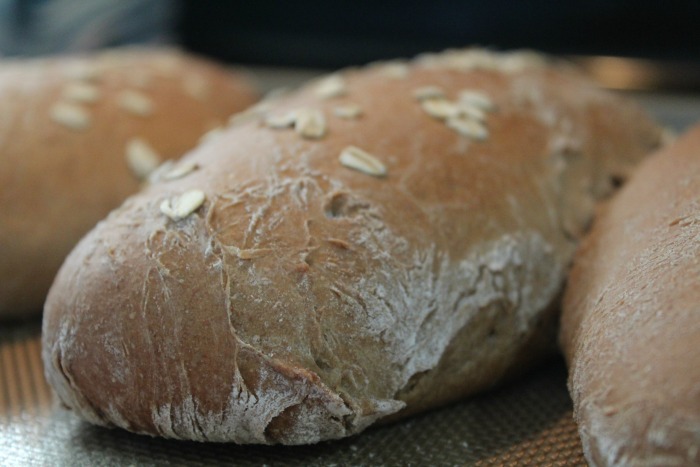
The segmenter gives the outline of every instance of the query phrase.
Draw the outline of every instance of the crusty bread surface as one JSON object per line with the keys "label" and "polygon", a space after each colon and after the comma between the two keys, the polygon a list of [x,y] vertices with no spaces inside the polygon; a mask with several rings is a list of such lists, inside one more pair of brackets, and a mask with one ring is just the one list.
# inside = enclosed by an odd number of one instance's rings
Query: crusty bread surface
{"label": "crusty bread surface", "polygon": [[254,102],[255,92],[243,76],[173,49],[145,49],[131,48],[100,52],[89,55],[0,61],[0,96],[2,103],[0,130],[0,281],[0,317],[40,314],[48,290],[63,260],[83,235],[129,195],[135,192],[151,170],[161,162],[180,156],[193,147],[205,132],[225,122],[230,114],[244,109]]}
{"label": "crusty bread surface", "polygon": [[44,316],[44,358],[48,379],[64,403],[90,422],[171,438],[242,443],[299,444],[349,436],[380,420],[397,418],[446,403],[491,386],[551,351],[555,342],[555,304],[576,245],[592,216],[595,201],[605,196],[660,139],[659,129],[638,107],[598,89],[568,66],[550,64],[541,56],[528,53],[499,54],[471,49],[347,70],[314,81],[296,92],[257,105],[217,136],[188,154],[176,169],[185,175],[156,174],[155,182],[131,198],[86,236],[68,258],[50,292]]}
{"label": "crusty bread surface", "polygon": [[593,466],[673,466],[700,465],[700,126],[696,126],[673,145],[646,160],[619,194],[601,210],[591,233],[578,252],[565,297],[560,340],[570,367],[569,385],[586,457]]}

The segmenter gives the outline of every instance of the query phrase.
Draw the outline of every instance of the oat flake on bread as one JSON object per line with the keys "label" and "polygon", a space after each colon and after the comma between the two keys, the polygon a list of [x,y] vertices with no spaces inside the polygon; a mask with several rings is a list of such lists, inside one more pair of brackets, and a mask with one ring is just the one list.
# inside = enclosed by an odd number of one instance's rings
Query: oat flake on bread
{"label": "oat flake on bread", "polygon": [[[636,105],[598,89],[572,69],[531,53],[497,53],[471,49],[424,56],[415,61],[342,71],[257,107],[184,158],[199,168],[181,178],[152,183],[96,227],[68,257],[49,295],[44,322],[44,359],[49,380],[63,402],[90,422],[168,438],[239,443],[300,444],[350,436],[377,422],[399,418],[482,391],[521,371],[550,352],[554,345],[555,307],[573,251],[592,218],[595,201],[606,197],[644,155],[659,144],[660,130]],[[435,86],[454,104],[467,89],[469,104],[484,111],[458,115],[461,125],[426,114],[414,91]],[[159,211],[159,203],[194,189],[206,190],[206,203],[176,223]],[[306,125],[266,117],[292,115],[299,109],[310,109]],[[362,118],[344,119],[333,110],[350,104],[362,110]],[[349,146],[351,155],[339,158]]]}

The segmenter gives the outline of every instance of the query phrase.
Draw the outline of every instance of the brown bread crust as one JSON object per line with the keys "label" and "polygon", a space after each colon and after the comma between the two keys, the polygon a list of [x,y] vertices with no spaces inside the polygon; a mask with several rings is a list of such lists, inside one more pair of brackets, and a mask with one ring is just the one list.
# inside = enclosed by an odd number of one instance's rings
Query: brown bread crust
{"label": "brown bread crust", "polygon": [[204,132],[225,122],[232,113],[243,110],[254,102],[255,92],[242,76],[207,62],[170,49],[119,49],[92,55],[41,59],[9,60],[0,62],[0,98],[2,102],[0,149],[0,286],[0,317],[35,314],[40,312],[50,285],[64,258],[84,234],[142,184],[140,178],[127,161],[127,148],[137,139],[149,146],[164,160],[179,157],[194,146]]}
{"label": "brown bread crust", "polygon": [[[658,143],[659,130],[638,108],[599,90],[567,67],[548,66],[541,57],[525,54],[499,55],[474,50],[424,57],[413,63],[381,64],[360,70],[347,70],[256,108],[248,122],[236,124],[182,160],[199,167],[182,179],[154,184],[130,199],[90,233],[69,256],[50,293],[44,323],[44,355],[48,378],[64,402],[90,421],[143,433],[194,440],[298,444],[353,435],[378,419],[402,416],[442,404],[488,387],[548,352],[554,343],[552,311],[577,240],[591,219],[594,202],[611,192],[614,177],[625,177],[633,164]],[[464,89],[481,93],[465,110],[486,124],[447,121],[429,115],[446,110]],[[182,220],[174,221],[178,196],[199,189],[206,199],[187,208]],[[447,99],[424,104],[418,99],[438,92],[426,86],[441,87]],[[305,108],[322,112],[325,122],[313,113],[287,114]],[[349,118],[347,108],[361,109],[361,114]],[[269,128],[289,124],[294,121],[298,128]],[[184,198],[196,200],[197,190]]]}
{"label": "brown bread crust", "polygon": [[570,366],[569,384],[586,456],[593,465],[683,466],[700,464],[700,134],[699,125],[671,146],[646,160],[623,189],[599,214],[592,232],[578,252],[565,297],[560,340]]}

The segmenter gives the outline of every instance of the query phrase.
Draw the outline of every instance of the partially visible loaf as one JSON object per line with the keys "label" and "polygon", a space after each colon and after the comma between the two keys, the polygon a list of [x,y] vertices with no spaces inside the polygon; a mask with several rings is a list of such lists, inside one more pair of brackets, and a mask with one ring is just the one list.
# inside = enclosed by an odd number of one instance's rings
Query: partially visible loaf
{"label": "partially visible loaf", "polygon": [[162,161],[180,156],[195,145],[202,134],[224,123],[231,114],[244,109],[254,102],[255,92],[245,78],[221,67],[172,49],[133,49],[107,51],[84,56],[0,61],[0,167],[0,317],[39,313],[53,278],[64,258],[81,237],[112,209],[137,190],[150,171]]}
{"label": "partially visible loaf", "polygon": [[45,307],[43,353],[48,379],[64,403],[90,422],[171,438],[227,442],[299,444],[349,436],[380,420],[402,417],[486,389],[548,353],[555,346],[555,307],[576,242],[587,228],[596,200],[603,198],[659,140],[659,129],[637,106],[598,89],[573,70],[530,53],[497,54],[475,49],[424,56],[413,62],[384,63],[326,76],[287,96],[261,104],[181,160],[182,176],[156,182],[123,204],[84,238],[63,265]]}
{"label": "partially visible loaf", "polygon": [[600,212],[592,232],[577,255],[566,292],[560,339],[570,367],[569,385],[586,457],[593,466],[675,466],[700,465],[700,126],[696,126],[672,146],[646,160],[621,192]]}

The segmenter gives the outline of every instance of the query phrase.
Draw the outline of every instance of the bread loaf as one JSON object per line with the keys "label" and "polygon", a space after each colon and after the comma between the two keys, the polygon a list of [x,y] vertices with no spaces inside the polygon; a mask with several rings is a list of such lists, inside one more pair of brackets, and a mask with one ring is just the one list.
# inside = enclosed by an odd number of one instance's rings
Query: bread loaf
{"label": "bread loaf", "polygon": [[645,161],[621,192],[600,213],[592,232],[577,255],[565,297],[560,340],[570,367],[569,385],[586,457],[593,466],[673,466],[700,465],[700,125],[673,145]]}
{"label": "bread loaf", "polygon": [[635,106],[599,90],[567,66],[548,65],[543,57],[526,53],[496,54],[477,49],[426,56],[409,63],[395,62],[340,72],[314,81],[297,92],[263,104],[209,142],[189,153],[178,167],[192,168],[183,177],[154,183],[129,200],[96,227],[69,256],[51,290],[45,310],[43,355],[48,379],[64,403],[90,422],[171,438],[244,443],[307,443],[353,435],[378,420],[405,416],[484,389],[522,369],[555,346],[554,307],[578,238],[586,230],[596,200],[610,194],[614,184],[659,140],[659,129]]}
{"label": "bread loaf", "polygon": [[0,62],[0,97],[2,101],[0,151],[0,316],[40,313],[48,289],[65,256],[83,235],[130,194],[137,191],[141,182],[155,166],[169,158],[178,157],[194,146],[203,133],[225,122],[230,114],[242,110],[253,102],[255,93],[243,77],[222,68],[173,50],[119,49],[94,55],[43,59],[8,60]]}

